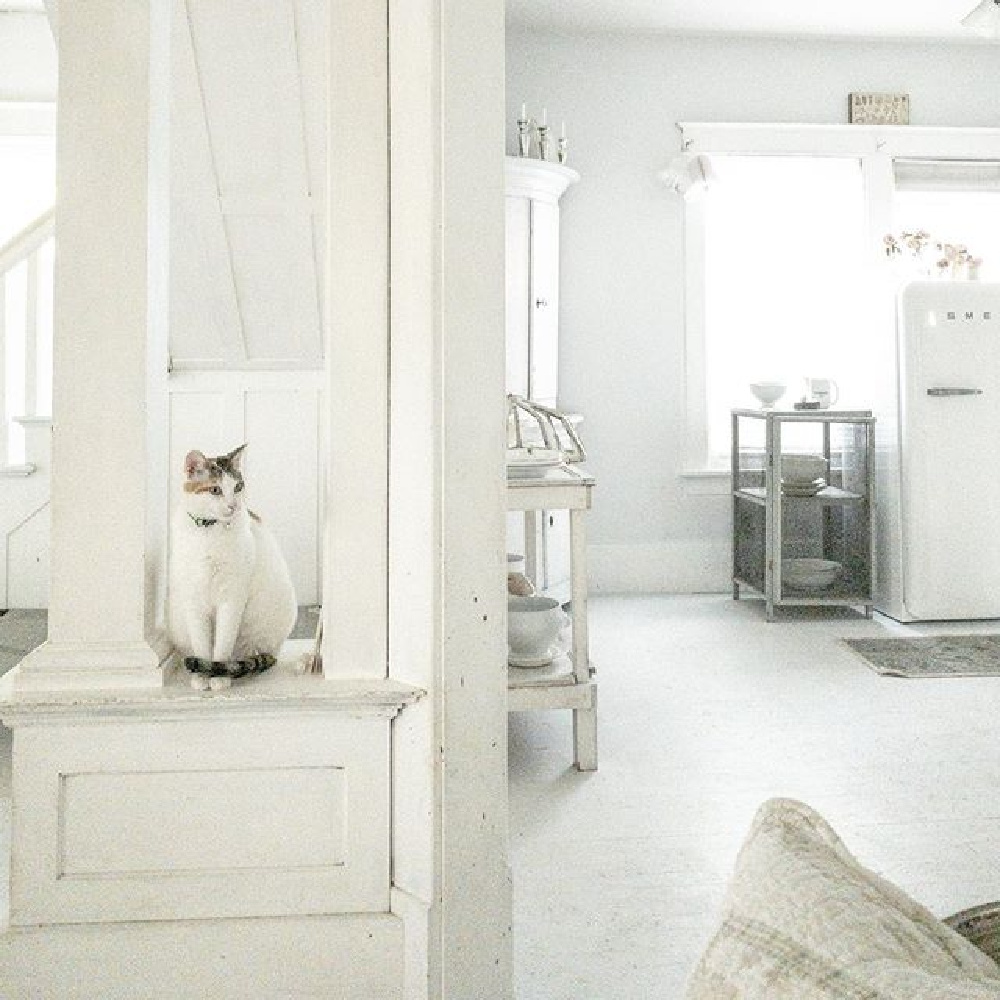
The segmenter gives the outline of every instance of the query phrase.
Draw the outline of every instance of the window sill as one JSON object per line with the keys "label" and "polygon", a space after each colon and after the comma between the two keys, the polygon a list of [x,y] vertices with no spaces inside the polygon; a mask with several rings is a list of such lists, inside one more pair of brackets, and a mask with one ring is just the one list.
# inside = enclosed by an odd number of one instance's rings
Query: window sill
{"label": "window sill", "polygon": [[731,471],[729,469],[709,468],[688,469],[679,474],[685,494],[691,496],[725,496],[731,492]]}

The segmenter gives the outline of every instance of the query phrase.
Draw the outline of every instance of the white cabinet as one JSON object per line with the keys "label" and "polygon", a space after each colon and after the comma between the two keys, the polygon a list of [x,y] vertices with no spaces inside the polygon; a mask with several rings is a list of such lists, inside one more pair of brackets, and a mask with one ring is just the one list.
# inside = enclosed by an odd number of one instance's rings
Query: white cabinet
{"label": "white cabinet", "polygon": [[558,391],[559,277],[559,200],[569,185],[580,179],[576,171],[559,164],[528,158],[506,157],[506,334],[507,390],[543,404],[556,406]]}
{"label": "white cabinet", "polygon": [[[559,314],[559,258],[560,198],[569,186],[580,178],[576,171],[562,165],[530,158],[506,157],[506,379],[507,391],[556,408],[558,395]],[[526,570],[538,588],[563,600],[569,599],[569,514],[566,510],[538,511],[527,515],[511,514],[508,527],[508,549],[526,555]]]}

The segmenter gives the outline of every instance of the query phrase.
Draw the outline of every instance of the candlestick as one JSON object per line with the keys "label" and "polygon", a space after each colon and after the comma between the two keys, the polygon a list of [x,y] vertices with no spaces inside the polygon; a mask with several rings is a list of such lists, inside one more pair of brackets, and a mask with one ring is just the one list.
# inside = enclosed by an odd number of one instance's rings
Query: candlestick
{"label": "candlestick", "polygon": [[539,124],[536,128],[538,139],[538,150],[539,148],[538,158],[542,160],[547,160],[548,156],[548,145],[549,141],[548,134],[548,126],[544,124]]}
{"label": "candlestick", "polygon": [[518,153],[520,157],[526,157],[530,156],[531,148],[531,139],[533,128],[533,122],[525,116],[522,110],[522,117],[518,119],[517,123],[518,131]]}
{"label": "candlestick", "polygon": [[566,161],[568,149],[568,141],[564,132],[559,138],[557,144],[557,159],[560,164],[564,164]]}

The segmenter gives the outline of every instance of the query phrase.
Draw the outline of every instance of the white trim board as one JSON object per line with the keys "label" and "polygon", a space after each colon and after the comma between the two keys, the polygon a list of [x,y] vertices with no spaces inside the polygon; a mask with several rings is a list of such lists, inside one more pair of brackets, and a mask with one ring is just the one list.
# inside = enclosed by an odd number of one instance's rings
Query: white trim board
{"label": "white trim board", "polygon": [[170,393],[197,392],[221,392],[249,388],[273,391],[292,391],[298,389],[322,390],[325,380],[321,369],[238,369],[216,370],[209,368],[188,369],[182,367],[171,372],[169,387]]}
{"label": "white trim board", "polygon": [[878,126],[842,124],[731,123],[681,123],[676,124],[681,133],[682,150],[694,153],[719,153],[788,155],[797,153],[813,155],[856,156],[878,153],[895,156],[982,159],[1000,159],[1000,128],[952,127]]}

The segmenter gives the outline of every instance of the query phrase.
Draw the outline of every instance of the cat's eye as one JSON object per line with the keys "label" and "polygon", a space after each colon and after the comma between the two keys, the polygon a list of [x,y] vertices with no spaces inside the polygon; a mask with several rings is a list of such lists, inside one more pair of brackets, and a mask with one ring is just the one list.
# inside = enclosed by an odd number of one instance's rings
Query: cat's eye
{"label": "cat's eye", "polygon": [[244,489],[244,485],[241,481],[241,483],[237,483],[234,489],[234,492],[238,493],[242,491]]}
{"label": "cat's eye", "polygon": [[220,496],[223,494],[222,488],[218,486],[214,486],[211,491],[213,495]]}

